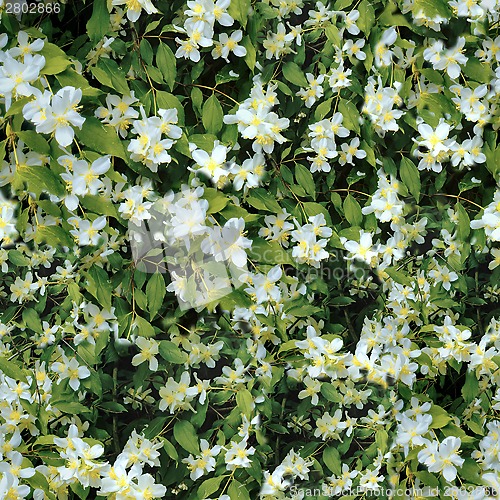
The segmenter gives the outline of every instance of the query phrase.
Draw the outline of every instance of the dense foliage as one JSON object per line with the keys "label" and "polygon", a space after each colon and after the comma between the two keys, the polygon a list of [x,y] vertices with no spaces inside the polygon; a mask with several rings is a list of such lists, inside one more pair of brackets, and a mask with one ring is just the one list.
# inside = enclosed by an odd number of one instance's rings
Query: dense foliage
{"label": "dense foliage", "polygon": [[372,495],[396,498],[498,498],[500,490],[500,150],[498,142],[500,79],[500,12],[498,0],[188,0],[107,0],[27,3],[0,1],[0,168],[0,497],[11,500],[109,497],[117,500],[166,498],[201,499],[360,498]]}

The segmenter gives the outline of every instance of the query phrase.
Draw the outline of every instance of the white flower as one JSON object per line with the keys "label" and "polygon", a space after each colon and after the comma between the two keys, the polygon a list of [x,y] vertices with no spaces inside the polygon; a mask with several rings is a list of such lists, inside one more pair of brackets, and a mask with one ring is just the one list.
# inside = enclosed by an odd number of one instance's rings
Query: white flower
{"label": "white flower", "polygon": [[253,447],[247,448],[247,444],[246,439],[244,439],[238,443],[231,441],[231,446],[226,452],[224,458],[226,465],[227,470],[234,470],[239,467],[246,468],[251,467],[251,459],[248,457],[255,453],[255,448]]}
{"label": "white flower", "polygon": [[461,443],[460,438],[451,436],[446,438],[440,443],[437,441],[427,441],[426,447],[418,453],[418,461],[427,466],[429,472],[442,472],[444,477],[448,481],[452,481],[456,478],[457,472],[457,466],[461,467],[464,461],[458,454]]}
{"label": "white flower", "polygon": [[143,362],[148,361],[149,370],[155,372],[158,368],[158,361],[155,356],[159,353],[159,345],[157,341],[153,339],[149,339],[142,337],[137,337],[135,344],[140,348],[140,352],[133,357],[132,362],[132,366],[137,366]]}

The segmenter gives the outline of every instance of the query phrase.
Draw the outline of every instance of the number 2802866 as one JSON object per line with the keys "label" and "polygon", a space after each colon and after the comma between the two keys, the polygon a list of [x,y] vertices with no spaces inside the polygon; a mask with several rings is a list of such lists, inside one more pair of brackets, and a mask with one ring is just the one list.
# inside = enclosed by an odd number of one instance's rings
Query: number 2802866
{"label": "number 2802866", "polygon": [[46,2],[41,1],[11,0],[4,3],[5,13],[15,15],[26,14],[58,14],[61,10],[61,6],[59,2]]}

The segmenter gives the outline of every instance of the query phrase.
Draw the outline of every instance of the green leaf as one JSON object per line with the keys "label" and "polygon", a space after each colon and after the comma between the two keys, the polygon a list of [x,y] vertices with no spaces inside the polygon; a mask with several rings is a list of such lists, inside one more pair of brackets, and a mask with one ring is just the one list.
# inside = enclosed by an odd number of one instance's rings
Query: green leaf
{"label": "green leaf", "polygon": [[393,267],[388,267],[383,270],[389,275],[390,279],[391,278],[396,282],[403,285],[407,286],[412,287],[414,284],[410,277],[407,276],[403,271],[399,271],[397,270]]}
{"label": "green leaf", "polygon": [[58,176],[47,167],[41,166],[31,166],[24,164],[26,165],[19,166],[16,170],[16,175],[21,179],[27,183],[29,189],[38,195],[43,192],[56,195],[57,196],[63,196],[66,192]]}
{"label": "green leaf", "polygon": [[228,494],[231,500],[250,500],[248,491],[244,485],[238,481],[234,479],[230,483],[228,490]]}
{"label": "green leaf", "polygon": [[81,198],[81,205],[86,209],[96,214],[110,216],[115,218],[119,217],[116,207],[110,199],[104,196],[92,195],[87,195]]}
{"label": "green leaf", "polygon": [[180,446],[185,450],[194,455],[199,455],[200,453],[196,430],[190,422],[185,420],[180,420],[174,425],[173,434],[175,439]]}
{"label": "green leaf", "polygon": [[244,36],[241,42],[241,46],[245,47],[247,52],[244,58],[245,62],[251,71],[253,72],[256,62],[256,50],[251,41],[249,36]]}
{"label": "green leaf", "polygon": [[50,154],[50,147],[46,140],[38,133],[30,130],[31,131],[22,131],[17,133],[17,135],[29,148],[38,153],[46,155]]}
{"label": "green leaf", "polygon": [[242,389],[237,391],[236,398],[237,405],[240,410],[242,414],[248,417],[252,414],[254,406],[253,398],[250,392],[246,389]]}
{"label": "green leaf", "polygon": [[470,219],[467,212],[461,203],[457,202],[454,209],[458,212],[458,218],[457,235],[458,239],[462,241],[466,240],[470,233],[471,228],[470,227]]}
{"label": "green leaf", "polygon": [[90,149],[99,153],[107,154],[121,158],[127,161],[128,159],[122,143],[113,127],[104,127],[98,119],[93,117],[87,117],[83,125],[81,130],[77,129],[75,130],[77,138]]}
{"label": "green leaf", "polygon": [[324,310],[319,307],[310,304],[300,305],[293,305],[293,304],[289,307],[285,308],[285,313],[291,315],[295,317],[309,317]]}
{"label": "green leaf", "polygon": [[293,264],[293,261],[287,252],[283,249],[279,243],[267,241],[259,238],[253,238],[252,247],[246,250],[250,259],[261,264],[269,264],[273,265],[280,264]]}
{"label": "green leaf", "polygon": [[448,4],[443,0],[415,0],[412,11],[416,12],[420,12],[422,11],[427,18],[434,18],[438,16],[443,17],[446,19],[449,18],[451,13]]}
{"label": "green leaf", "polygon": [[474,399],[479,393],[479,383],[475,375],[474,371],[467,371],[466,376],[465,382],[462,388],[461,392],[464,399],[466,403],[471,403]]}
{"label": "green leaf", "polygon": [[159,353],[162,358],[170,363],[177,364],[182,364],[186,362],[186,354],[181,351],[177,345],[170,341],[165,340],[161,340],[159,344]]}
{"label": "green leaf", "polygon": [[338,110],[343,116],[343,125],[350,130],[354,131],[358,134],[360,133],[360,129],[359,118],[360,117],[359,112],[356,107],[353,103],[342,98],[340,98],[338,106]]}
{"label": "green leaf", "polygon": [[334,388],[332,384],[325,382],[321,384],[321,394],[329,401],[338,403],[342,401],[342,397],[338,389]]}
{"label": "green leaf", "polygon": [[435,488],[439,487],[439,482],[438,478],[434,475],[426,471],[417,471],[416,473],[415,471],[415,476],[425,485],[430,487]]}
{"label": "green leaf", "polygon": [[163,275],[159,273],[154,273],[148,281],[146,288],[146,294],[148,301],[148,309],[150,313],[150,319],[153,319],[161,308],[166,292],[166,288],[165,281]]}
{"label": "green leaf", "polygon": [[230,4],[227,11],[229,15],[239,22],[244,29],[246,26],[248,17],[250,9],[251,4],[251,0],[231,0]]}
{"label": "green leaf", "polygon": [[246,202],[259,210],[264,210],[269,211],[275,213],[281,213],[282,209],[276,200],[269,192],[261,188],[251,190],[251,194],[246,200]]}
{"label": "green leaf", "polygon": [[135,318],[135,323],[137,327],[137,335],[141,336],[142,337],[150,338],[155,337],[156,333],[153,326],[144,318],[141,318],[143,317],[137,315]]}
{"label": "green leaf", "polygon": [[[98,61],[97,65],[96,70],[101,70],[106,76],[106,81],[109,83],[102,82],[124,95],[129,95],[130,92],[125,73],[118,65],[114,60],[107,58],[103,58]],[[101,72],[101,78],[103,77]]]}
{"label": "green leaf", "polygon": [[56,75],[56,78],[61,86],[61,87],[68,86],[72,86],[76,88],[81,88],[83,96],[97,96],[101,94],[101,91],[93,87],[91,87],[87,79],[73,69],[68,67],[66,70]]}
{"label": "green leaf", "polygon": [[156,61],[158,68],[161,72],[170,90],[172,91],[174,86],[175,80],[177,74],[176,67],[176,59],[172,51],[169,46],[160,41],[156,55]]}
{"label": "green leaf", "polygon": [[33,309],[23,309],[22,316],[23,320],[28,328],[34,332],[42,333],[42,324],[39,317],[38,313]]}
{"label": "green leaf", "polygon": [[345,199],[343,204],[343,208],[345,216],[349,223],[354,226],[361,226],[363,218],[361,208],[359,204],[355,198],[349,193]]}
{"label": "green leaf", "polygon": [[75,246],[75,242],[70,234],[60,226],[35,226],[35,241],[39,243],[43,242],[48,243],[54,246],[57,244],[70,248],[72,248]]}
{"label": "green leaf", "polygon": [[0,371],[3,372],[7,376],[17,381],[27,382],[27,378],[22,369],[18,367],[18,366],[15,362],[8,359],[0,355]]}
{"label": "green leaf", "polygon": [[58,401],[51,401],[51,404],[62,412],[68,414],[77,415],[81,413],[91,413],[92,411],[82,404],[75,401],[60,400]]}
{"label": "green leaf", "polygon": [[13,250],[13,249],[8,251],[8,258],[10,262],[16,266],[28,266],[30,262],[19,250]]}
{"label": "green leaf", "polygon": [[315,198],[316,192],[316,187],[313,176],[309,169],[304,166],[300,164],[295,164],[295,177],[298,184],[303,187],[307,194]]}
{"label": "green leaf", "polygon": [[410,192],[415,198],[418,203],[420,199],[421,184],[419,171],[411,160],[405,157],[402,157],[400,165],[400,175],[403,182]]}
{"label": "green leaf", "polygon": [[359,28],[367,35],[369,34],[372,28],[375,23],[375,11],[372,5],[372,3],[367,0],[363,0],[356,9],[359,11],[360,15],[356,23]]}
{"label": "green leaf", "polygon": [[221,483],[225,476],[219,474],[219,476],[207,479],[202,483],[198,489],[197,494],[199,499],[205,499],[211,497],[213,493],[218,491]]}
{"label": "green leaf", "polygon": [[217,134],[222,128],[223,122],[223,118],[224,114],[221,106],[215,94],[211,95],[203,106],[202,115],[202,121],[206,131],[210,134]]}
{"label": "green leaf", "polygon": [[164,448],[167,453],[173,460],[178,461],[178,455],[177,450],[176,450],[174,445],[168,440],[167,439],[162,437],[162,440],[164,444],[163,448]]}
{"label": "green leaf", "polygon": [[98,266],[93,265],[86,274],[89,282],[87,289],[98,301],[104,309],[110,311],[112,304],[111,298],[112,290],[108,275],[106,271]]}
{"label": "green leaf", "polygon": [[151,45],[147,39],[146,38],[142,38],[142,39],[139,46],[140,52],[141,57],[143,60],[147,65],[151,65],[153,61],[153,50]]}
{"label": "green leaf", "polygon": [[102,39],[106,34],[110,26],[110,14],[107,7],[107,0],[93,0],[93,6],[92,15],[86,25],[87,32],[91,41],[94,45]]}
{"label": "green leaf", "polygon": [[209,202],[209,207],[206,214],[218,213],[228,205],[230,199],[226,197],[222,192],[217,190],[213,188],[205,188],[203,197]]}
{"label": "green leaf", "polygon": [[339,452],[336,448],[330,446],[330,447],[325,448],[324,452],[322,457],[325,464],[332,473],[339,476],[341,475],[341,460]]}
{"label": "green leaf", "polygon": [[438,429],[446,426],[451,420],[451,416],[444,409],[437,405],[432,405],[432,406],[429,412],[433,419],[431,424],[429,427],[432,429]]}
{"label": "green leaf", "polygon": [[66,57],[56,56],[48,59],[46,56],[46,63],[40,73],[46,75],[55,75],[64,71],[72,62]]}
{"label": "green leaf", "polygon": [[299,87],[304,87],[302,88],[308,87],[308,83],[304,74],[301,68],[295,63],[291,62],[288,62],[283,65],[283,75],[287,81]]}

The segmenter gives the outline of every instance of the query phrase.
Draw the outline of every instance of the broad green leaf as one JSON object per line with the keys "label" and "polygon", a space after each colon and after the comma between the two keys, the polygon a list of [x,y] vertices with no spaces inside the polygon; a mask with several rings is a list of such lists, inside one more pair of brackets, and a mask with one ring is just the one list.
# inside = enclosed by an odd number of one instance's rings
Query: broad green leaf
{"label": "broad green leaf", "polygon": [[144,318],[140,316],[136,316],[135,319],[135,323],[137,327],[136,331],[138,336],[149,338],[155,337],[156,333],[153,326]]}
{"label": "broad green leaf", "polygon": [[50,146],[42,135],[30,130],[31,131],[22,131],[17,133],[17,135],[29,148],[38,153],[46,155],[50,153]]}
{"label": "broad green leaf", "polygon": [[0,356],[0,371],[4,373],[7,376],[17,381],[27,382],[26,376],[21,368],[17,364],[14,360],[10,360],[5,357]]}
{"label": "broad green leaf", "polygon": [[360,128],[359,119],[360,117],[359,112],[356,107],[353,103],[342,98],[340,98],[338,106],[338,110],[343,116],[343,125],[350,130],[355,131],[358,135],[360,132]]}
{"label": "broad green leaf", "polygon": [[203,106],[202,115],[202,121],[206,131],[210,134],[217,134],[222,128],[223,122],[223,118],[224,114],[221,106],[215,94],[211,95]]}
{"label": "broad green leaf", "polygon": [[251,42],[250,37],[246,36],[241,40],[241,45],[245,47],[247,52],[244,58],[245,62],[251,71],[253,72],[256,62],[256,50]]}
{"label": "broad green leaf", "polygon": [[213,493],[217,492],[224,477],[223,475],[219,475],[219,476],[207,479],[202,483],[198,489],[197,494],[199,499],[202,500],[211,497]]}
{"label": "broad green leaf", "polygon": [[342,401],[342,397],[338,389],[334,388],[333,385],[327,382],[325,382],[321,384],[321,394],[329,401],[338,403]]}
{"label": "broad green leaf", "polygon": [[250,500],[250,497],[248,491],[244,485],[237,480],[233,479],[230,484],[228,490],[228,494],[231,500]]}
{"label": "broad green leaf", "polygon": [[366,36],[369,34],[372,28],[375,23],[375,11],[372,3],[367,0],[363,0],[356,9],[359,11],[360,15],[356,23],[359,28],[364,32]]}
{"label": "broad green leaf", "polygon": [[92,15],[86,25],[88,35],[91,41],[94,45],[101,40],[108,31],[110,27],[110,14],[107,7],[107,0],[93,0],[93,6]]}
{"label": "broad green leaf", "polygon": [[124,149],[123,143],[119,138],[113,127],[104,127],[98,119],[93,117],[87,117],[83,125],[81,130],[77,129],[75,130],[77,138],[90,149],[99,153],[107,154],[121,158],[127,161],[128,159],[127,155]]}
{"label": "broad green leaf", "polygon": [[471,230],[470,225],[470,220],[469,216],[467,212],[462,204],[458,202],[455,206],[455,209],[458,214],[457,237],[462,241],[466,240],[469,235]]}
{"label": "broad green leaf", "polygon": [[432,429],[438,429],[446,426],[451,420],[451,416],[444,409],[437,405],[433,404],[429,412],[432,417],[432,422],[429,427]]}
{"label": "broad green leaf", "polygon": [[177,72],[176,71],[176,59],[172,51],[169,46],[162,42],[160,42],[156,53],[156,61],[158,68],[161,72],[171,92],[173,89]]}
{"label": "broad green leaf", "polygon": [[288,62],[283,65],[283,75],[287,81],[299,87],[304,87],[302,88],[308,87],[308,83],[304,74],[303,70],[295,63],[292,62]]}
{"label": "broad green leaf", "polygon": [[361,208],[359,204],[355,198],[349,193],[345,199],[343,205],[344,213],[346,218],[351,225],[356,226],[361,226],[363,218]]}
{"label": "broad green leaf", "polygon": [[206,214],[218,213],[227,206],[230,200],[221,192],[213,188],[205,188],[203,196],[209,203],[209,207]]}
{"label": "broad green leaf", "polygon": [[295,177],[298,184],[303,187],[307,194],[314,198],[316,194],[316,187],[313,176],[309,169],[300,164],[295,164]]}
{"label": "broad green leaf", "polygon": [[325,464],[332,473],[339,476],[341,475],[341,460],[340,455],[337,449],[329,445],[324,451],[322,457]]}
{"label": "broad green leaf", "polygon": [[63,228],[59,226],[35,226],[35,240],[39,243],[43,242],[48,243],[54,246],[58,244],[65,247],[72,248],[75,246],[75,242],[69,232]]}
{"label": "broad green leaf", "polygon": [[148,309],[150,313],[150,319],[153,319],[161,308],[166,292],[166,286],[165,281],[163,275],[157,272],[150,277],[147,283],[146,290],[146,294],[148,301]]}
{"label": "broad green leaf", "polygon": [[175,439],[180,446],[185,450],[194,455],[199,455],[200,453],[199,445],[196,431],[192,424],[188,421],[184,420],[180,420],[174,425],[173,434]]}
{"label": "broad green leaf", "polygon": [[228,9],[228,14],[239,22],[244,29],[246,26],[248,17],[251,5],[251,0],[231,0]]}
{"label": "broad green leaf", "polygon": [[236,394],[236,400],[238,407],[243,415],[249,417],[253,413],[254,404],[253,398],[250,392],[246,389],[240,389]]}
{"label": "broad green leaf", "polygon": [[52,172],[49,167],[34,165],[36,166],[30,166],[25,164],[16,168],[16,175],[28,184],[28,188],[33,192],[39,194],[43,192],[59,196],[63,196],[65,194],[65,190],[57,175]]}
{"label": "broad green leaf", "polygon": [[420,200],[420,193],[421,187],[420,174],[418,169],[410,159],[403,157],[400,164],[400,175],[403,182],[406,186],[410,192],[415,198],[417,202]]}
{"label": "broad green leaf", "polygon": [[251,249],[246,249],[250,259],[256,263],[273,265],[280,264],[292,264],[293,261],[286,251],[276,242],[265,241],[265,240],[258,238],[254,238]]}
{"label": "broad green leaf", "polygon": [[172,342],[166,340],[162,340],[159,344],[159,353],[162,358],[170,363],[177,364],[182,364],[186,362],[186,354],[181,351],[179,347]]}

